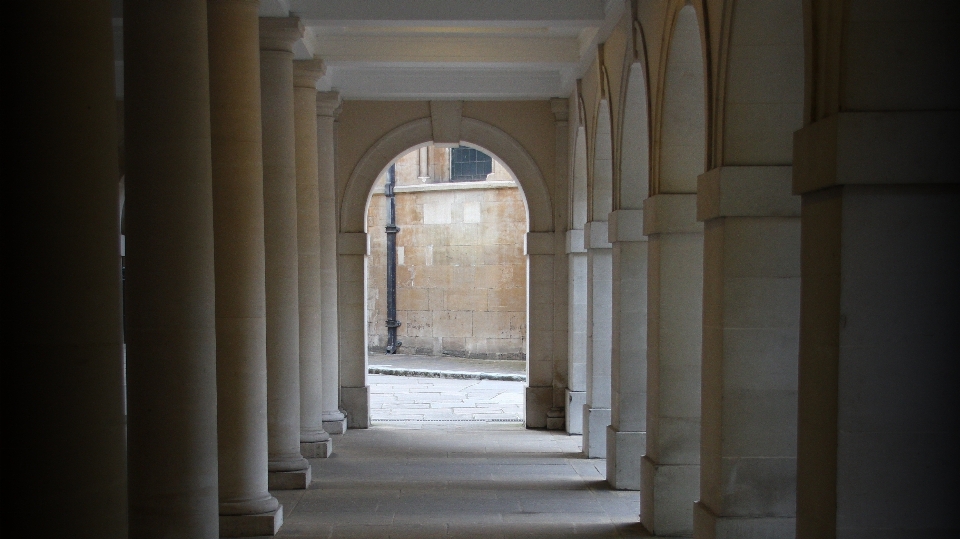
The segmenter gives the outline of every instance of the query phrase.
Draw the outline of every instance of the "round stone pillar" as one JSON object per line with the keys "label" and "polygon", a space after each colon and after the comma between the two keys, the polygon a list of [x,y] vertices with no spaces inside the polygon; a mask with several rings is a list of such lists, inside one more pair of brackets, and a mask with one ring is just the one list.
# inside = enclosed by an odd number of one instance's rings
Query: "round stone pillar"
{"label": "round stone pillar", "polygon": [[260,18],[260,74],[262,114],[265,271],[267,371],[267,400],[270,489],[306,488],[310,481],[310,466],[300,453],[299,337],[297,204],[293,84],[293,44],[302,36],[303,28],[298,18]]}
{"label": "round stone pillar", "polygon": [[214,218],[215,269],[216,276],[217,394],[220,514],[221,536],[264,535],[275,533],[282,521],[282,508],[268,490],[267,465],[267,393],[264,268],[264,213],[259,54],[258,3],[244,0],[208,0],[208,7]]}
{"label": "round stone pillar", "polygon": [[316,83],[325,70],[322,60],[296,60],[294,64],[294,126],[295,124],[298,270],[300,392],[300,452],[307,458],[328,457],[332,451],[332,441],[322,424],[322,380],[321,289],[322,275],[320,261],[321,256],[316,107]]}
{"label": "round stone pillar", "polygon": [[322,306],[321,329],[322,346],[321,350],[323,377],[323,426],[325,431],[331,434],[342,434],[346,429],[346,419],[340,408],[339,350],[337,232],[336,190],[334,172],[334,122],[340,108],[341,100],[338,92],[318,92],[316,98],[317,116],[318,179],[320,210],[320,261]]}
{"label": "round stone pillar", "polygon": [[[8,514],[45,536],[109,539],[127,537],[127,478],[121,337],[117,130],[109,1],[75,2],[56,0],[39,5],[7,5],[5,36],[11,44],[29,43],[30,54],[12,54],[3,67],[9,80],[18,81],[4,88],[3,129],[9,133],[4,143],[3,254],[3,391],[6,405],[3,420],[3,487],[27,503],[8,504]],[[43,24],[44,39],[33,39],[38,21]],[[70,61],[49,61],[70,49]],[[10,522],[6,533],[18,536]]]}
{"label": "round stone pillar", "polygon": [[214,242],[211,179],[209,75],[207,47],[207,3],[202,1],[170,3],[153,1],[127,4],[124,15],[126,174],[126,307],[130,537],[218,537],[217,506],[217,452],[216,343],[214,311]]}

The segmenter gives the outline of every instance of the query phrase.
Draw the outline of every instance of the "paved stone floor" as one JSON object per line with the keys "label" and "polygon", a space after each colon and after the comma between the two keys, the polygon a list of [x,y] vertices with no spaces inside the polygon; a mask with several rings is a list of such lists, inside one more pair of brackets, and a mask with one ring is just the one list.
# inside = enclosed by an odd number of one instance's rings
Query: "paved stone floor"
{"label": "paved stone floor", "polygon": [[[470,379],[466,380],[370,375],[372,403],[401,405],[390,412],[388,407],[374,408],[372,428],[333,436],[334,454],[328,459],[311,459],[314,480],[308,490],[274,492],[284,506],[285,522],[277,537],[340,539],[527,538],[553,539],[569,537],[610,538],[647,536],[638,522],[639,492],[611,490],[604,479],[605,460],[582,458],[582,437],[564,432],[526,429],[521,423],[523,383]],[[428,408],[409,408],[413,404],[428,404]],[[497,415],[496,422],[485,419]]]}
{"label": "paved stone floor", "polygon": [[501,422],[523,423],[524,417],[524,382],[474,379],[427,378],[370,374],[367,379],[370,385],[371,422],[391,422],[407,420],[423,420],[445,422],[493,420]]}

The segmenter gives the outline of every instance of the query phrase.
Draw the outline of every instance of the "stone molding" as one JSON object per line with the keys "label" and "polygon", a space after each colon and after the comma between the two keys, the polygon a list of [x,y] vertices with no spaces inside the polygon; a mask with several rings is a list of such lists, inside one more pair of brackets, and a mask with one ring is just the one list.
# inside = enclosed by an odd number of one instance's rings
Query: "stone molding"
{"label": "stone molding", "polygon": [[607,221],[590,221],[585,224],[584,232],[584,249],[609,249],[613,246],[609,241],[608,235],[609,229],[609,225]]}
{"label": "stone molding", "polygon": [[347,233],[338,233],[337,242],[337,253],[340,255],[369,255],[369,245],[367,233],[362,232],[349,232]]}
{"label": "stone molding", "polygon": [[317,80],[325,74],[326,68],[324,62],[320,59],[313,59],[309,60],[293,60],[293,79],[295,88],[310,88],[316,90],[316,86]]}
{"label": "stone molding", "polygon": [[430,110],[433,141],[436,146],[443,147],[455,147],[460,145],[461,139],[461,126],[463,103],[462,101],[430,101],[429,106]]}
{"label": "stone molding", "polygon": [[725,166],[708,171],[698,177],[697,204],[697,220],[704,221],[721,217],[748,217],[755,216],[800,217],[800,198],[794,195],[791,190],[793,166]]}
{"label": "stone molding", "polygon": [[647,239],[643,232],[643,223],[644,215],[643,210],[615,210],[609,214],[608,227],[608,238],[611,243],[646,241]]}
{"label": "stone molding", "polygon": [[584,231],[581,229],[574,229],[566,231],[566,254],[585,254],[586,252],[584,240]]}
{"label": "stone molding", "polygon": [[529,255],[551,255],[555,254],[554,243],[554,232],[529,232],[525,235],[524,250],[524,254]]}
{"label": "stone molding", "polygon": [[260,35],[259,39],[261,51],[293,52],[292,47],[304,35],[304,27],[299,17],[260,17],[259,22]]}
{"label": "stone molding", "polygon": [[696,219],[696,212],[697,194],[690,194],[660,194],[647,198],[644,202],[644,220],[643,233],[648,236],[653,234],[674,233],[703,233],[703,224]]}
{"label": "stone molding", "polygon": [[808,125],[794,133],[793,173],[793,193],[799,195],[835,186],[852,185],[955,183],[960,181],[960,153],[943,149],[960,146],[960,111],[911,111],[907,112],[849,112],[837,114]]}

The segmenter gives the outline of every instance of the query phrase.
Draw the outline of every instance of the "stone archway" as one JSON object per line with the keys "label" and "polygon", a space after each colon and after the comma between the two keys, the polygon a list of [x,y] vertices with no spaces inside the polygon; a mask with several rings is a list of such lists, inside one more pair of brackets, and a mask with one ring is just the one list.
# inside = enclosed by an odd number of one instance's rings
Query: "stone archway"
{"label": "stone archway", "polygon": [[526,424],[532,428],[545,428],[547,412],[553,406],[553,321],[554,257],[553,210],[549,192],[542,172],[527,150],[514,138],[503,130],[480,120],[460,117],[460,109],[450,106],[435,106],[432,102],[433,117],[413,120],[395,127],[371,145],[359,160],[351,173],[339,205],[338,264],[338,301],[341,401],[353,428],[367,428],[369,424],[369,388],[367,382],[367,358],[365,277],[368,248],[365,217],[372,186],[391,161],[408,149],[428,143],[461,143],[482,148],[497,158],[517,180],[526,203],[529,231],[526,236],[525,252],[528,257],[527,272],[527,324],[526,355],[527,359]]}

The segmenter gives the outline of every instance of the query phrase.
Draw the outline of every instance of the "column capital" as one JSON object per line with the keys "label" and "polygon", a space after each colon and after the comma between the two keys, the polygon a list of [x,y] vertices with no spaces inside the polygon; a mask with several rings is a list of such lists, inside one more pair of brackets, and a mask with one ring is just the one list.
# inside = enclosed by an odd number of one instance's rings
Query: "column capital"
{"label": "column capital", "polygon": [[342,101],[339,92],[333,91],[323,91],[317,93],[317,116],[331,116],[335,118],[339,114]]}
{"label": "column capital", "polygon": [[551,110],[555,117],[555,122],[567,122],[569,115],[569,104],[567,98],[551,98],[550,100]]}
{"label": "column capital", "polygon": [[259,20],[259,34],[260,50],[265,51],[292,52],[292,47],[303,35],[304,31],[304,27],[301,21],[298,17],[261,17]]}
{"label": "column capital", "polygon": [[316,86],[317,80],[325,74],[325,63],[320,59],[312,59],[308,60],[293,60],[293,66],[294,88],[310,88],[316,90]]}

